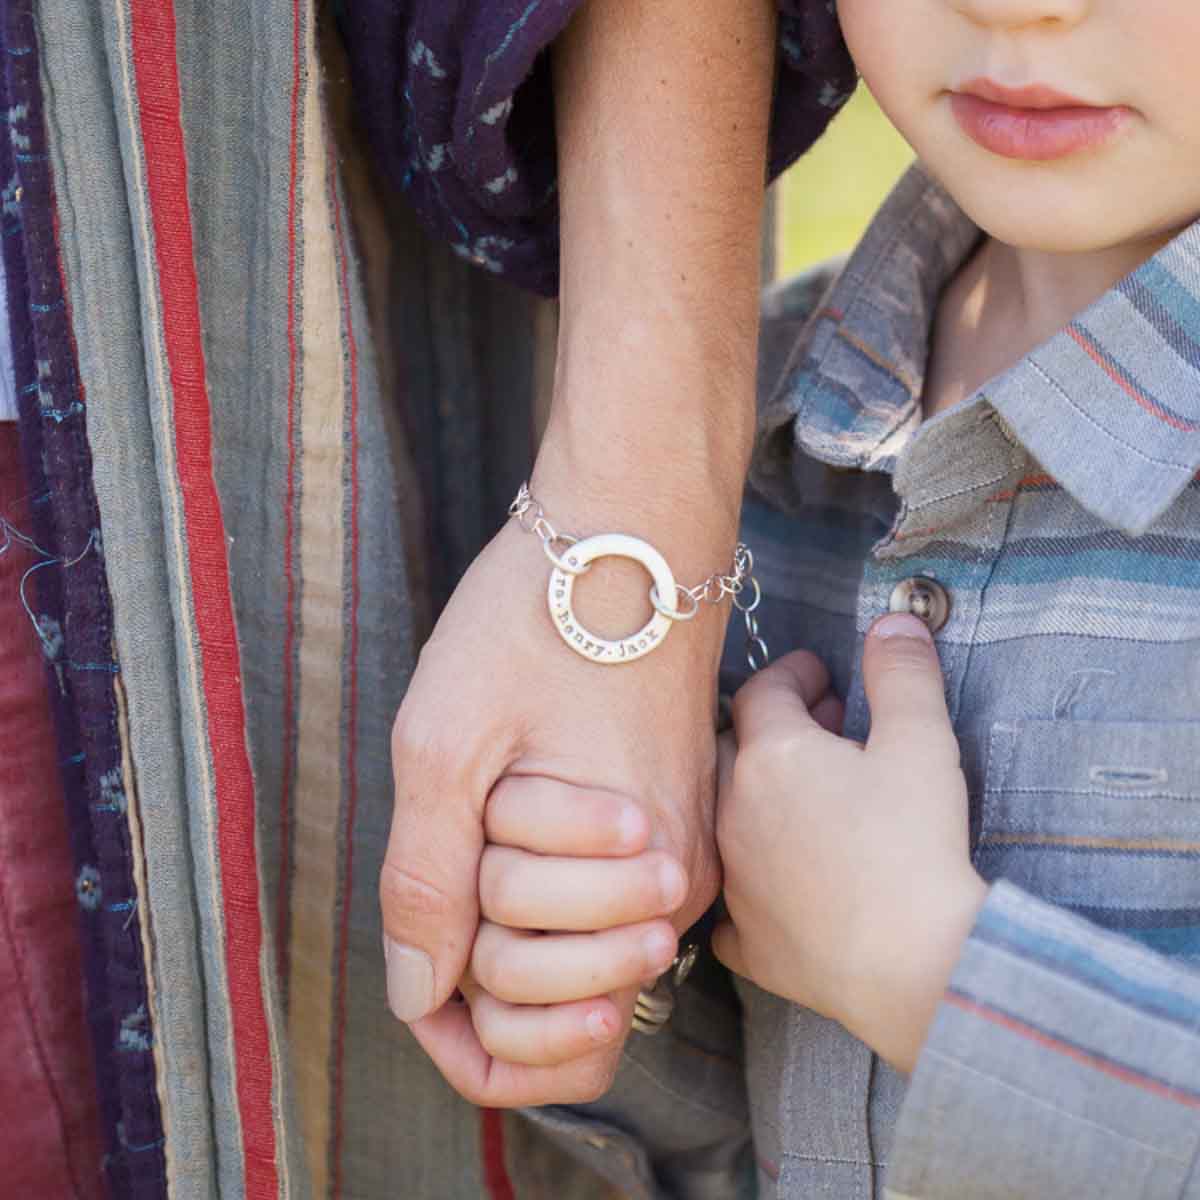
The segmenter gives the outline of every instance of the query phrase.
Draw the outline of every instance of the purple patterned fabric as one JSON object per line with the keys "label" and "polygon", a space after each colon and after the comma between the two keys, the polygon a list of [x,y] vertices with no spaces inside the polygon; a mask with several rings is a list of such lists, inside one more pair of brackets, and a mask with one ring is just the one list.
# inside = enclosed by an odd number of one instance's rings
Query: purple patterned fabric
{"label": "purple patterned fabric", "polygon": [[27,579],[25,592],[45,655],[67,808],[82,935],[87,1017],[93,1040],[107,1154],[105,1164],[111,1194],[132,1200],[148,1200],[165,1195],[162,1135],[125,797],[114,677],[120,672],[113,653],[112,618],[86,432],[86,400],[78,373],[74,340],[59,262],[54,189],[47,145],[32,0],[9,0],[0,26],[2,97],[9,135],[0,140],[5,270],[22,451],[32,495],[33,534],[44,560]]}
{"label": "purple patterned fabric", "polygon": [[[558,287],[558,223],[552,98],[546,51],[583,0],[353,0],[341,16],[361,112],[379,162],[392,181],[406,191],[427,225],[470,261],[536,291],[551,295]],[[833,0],[780,0],[780,68],[775,101],[770,170],[774,177],[813,143],[853,90],[857,78],[840,34]]]}

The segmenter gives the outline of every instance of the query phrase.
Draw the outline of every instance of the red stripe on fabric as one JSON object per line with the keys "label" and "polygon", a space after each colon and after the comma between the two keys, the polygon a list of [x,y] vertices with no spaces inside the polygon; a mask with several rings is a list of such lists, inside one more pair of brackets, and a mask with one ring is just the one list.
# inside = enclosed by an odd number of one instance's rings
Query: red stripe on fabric
{"label": "red stripe on fabric", "polygon": [[213,474],[211,423],[188,192],[188,170],[181,114],[173,0],[131,0],[131,41],[166,352],[171,376],[177,467],[187,539],[187,552],[216,798],[226,957],[236,1069],[236,1090],[244,1149],[244,1194],[247,1200],[274,1200],[279,1191],[272,1101],[273,1073],[261,972],[263,933],[255,836],[255,793],[247,746],[239,651],[233,612],[223,516]]}
{"label": "red stripe on fabric", "polygon": [[280,808],[280,861],[277,903],[277,955],[278,971],[285,995],[289,968],[291,799],[294,746],[295,702],[294,660],[295,650],[295,577],[294,558],[297,449],[296,444],[296,411],[298,350],[296,331],[296,222],[299,167],[299,108],[301,89],[301,0],[293,0],[293,64],[290,118],[287,297],[286,301],[288,357],[287,429],[288,452],[284,519],[285,523],[284,554],[285,598],[283,661],[283,741]]}
{"label": "red stripe on fabric", "polygon": [[358,797],[357,755],[358,747],[358,652],[361,587],[359,564],[360,525],[360,502],[358,416],[359,412],[358,355],[348,276],[347,250],[334,156],[331,142],[328,161],[350,379],[350,407],[348,437],[350,461],[350,625],[349,634],[347,740],[346,750],[347,792],[344,835],[345,849],[335,1023],[334,1085],[333,1198],[339,1200],[342,1194],[342,1163],[344,1072],[348,941],[353,882],[353,839]]}
{"label": "red stripe on fabric", "polygon": [[1118,1080],[1187,1107],[1200,1109],[1200,1098],[1182,1092],[1133,1070],[1062,1041],[1049,1034],[1006,1014],[952,991],[946,994],[947,1001],[962,1010],[1046,1048]]}
{"label": "red stripe on fabric", "polygon": [[501,1110],[485,1108],[480,1110],[482,1159],[485,1185],[490,1200],[515,1200],[515,1193],[507,1169],[505,1158],[504,1114]]}
{"label": "red stripe on fabric", "polygon": [[1025,476],[1020,480],[1014,488],[1004,489],[993,494],[986,499],[985,503],[997,503],[1010,501],[1022,492],[1028,490],[1038,490],[1042,489],[1057,490],[1058,484],[1052,477],[1044,473],[1038,473]]}
{"label": "red stripe on fabric", "polygon": [[1017,489],[1029,489],[1048,486],[1053,487],[1058,487],[1057,482],[1049,473],[1040,472],[1027,475],[1018,481]]}
{"label": "red stripe on fabric", "polygon": [[1196,423],[1184,420],[1166,409],[1151,397],[1142,392],[1117,364],[1110,361],[1100,348],[1077,326],[1072,324],[1067,326],[1067,332],[1112,380],[1144,410],[1175,429],[1184,432],[1196,432]]}

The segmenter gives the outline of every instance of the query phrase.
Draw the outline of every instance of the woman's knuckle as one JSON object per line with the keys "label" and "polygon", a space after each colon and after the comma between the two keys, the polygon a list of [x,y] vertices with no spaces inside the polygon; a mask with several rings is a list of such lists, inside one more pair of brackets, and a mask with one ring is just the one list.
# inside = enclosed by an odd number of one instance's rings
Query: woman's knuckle
{"label": "woman's knuckle", "polygon": [[418,916],[424,918],[442,918],[450,914],[454,903],[444,890],[427,878],[399,863],[387,861],[381,869],[379,885],[381,907],[386,921],[388,917]]}
{"label": "woman's knuckle", "polygon": [[440,797],[443,793],[431,785],[435,782],[444,782],[457,774],[457,765],[463,761],[463,747],[451,738],[444,723],[431,721],[426,714],[411,714],[403,707],[393,722],[390,745],[393,770],[397,783],[408,785],[398,789],[398,795],[417,794],[435,794]]}

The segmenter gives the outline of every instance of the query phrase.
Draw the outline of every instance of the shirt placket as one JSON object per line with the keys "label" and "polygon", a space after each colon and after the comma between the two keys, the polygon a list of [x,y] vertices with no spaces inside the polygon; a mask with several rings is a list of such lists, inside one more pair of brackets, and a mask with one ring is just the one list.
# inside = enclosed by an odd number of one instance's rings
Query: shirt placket
{"label": "shirt placket", "polygon": [[[867,631],[881,615],[905,610],[924,620],[934,637],[943,670],[948,711],[956,729],[965,715],[961,710],[965,682],[982,614],[985,591],[1005,542],[1013,499],[1028,468],[1028,456],[1007,434],[986,402],[978,401],[918,430],[893,463],[893,483],[900,502],[892,528],[865,559],[858,599],[855,662],[846,702],[845,736],[864,741],[869,733],[870,715],[862,680],[862,651]],[[891,1070],[864,1049],[864,1061],[854,1073],[851,1104],[864,1114],[862,1137],[869,1160],[878,1165],[874,1186],[885,1171],[888,1146],[879,1144],[896,1119],[895,1100],[903,1085],[880,1086],[881,1074]]]}
{"label": "shirt placket", "polygon": [[861,677],[862,646],[873,621],[890,612],[910,612],[924,620],[934,637],[942,665],[949,714],[956,726],[960,720],[963,686],[982,614],[984,595],[1005,542],[1013,500],[1023,476],[1031,469],[1027,454],[1010,436],[983,397],[919,430],[896,460],[892,480],[901,504],[891,531],[874,546],[866,560],[858,598],[856,659],[846,706],[845,736],[863,740],[869,731],[870,719]]}

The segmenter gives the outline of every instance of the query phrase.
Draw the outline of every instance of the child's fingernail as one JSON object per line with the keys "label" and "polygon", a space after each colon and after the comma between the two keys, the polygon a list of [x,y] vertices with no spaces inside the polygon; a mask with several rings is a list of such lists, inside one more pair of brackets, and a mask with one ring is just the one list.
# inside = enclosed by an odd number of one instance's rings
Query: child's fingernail
{"label": "child's fingernail", "polygon": [[588,1032],[593,1041],[601,1044],[611,1042],[617,1031],[615,1024],[603,1013],[599,1011],[594,1011],[588,1015],[586,1022]]}
{"label": "child's fingernail", "polygon": [[656,929],[646,935],[643,942],[648,967],[654,972],[659,973],[666,970],[675,957],[676,949],[676,939],[664,929]]}
{"label": "child's fingernail", "polygon": [[896,638],[905,638],[927,642],[932,642],[932,636],[926,624],[917,617],[907,613],[894,613],[883,617],[874,624],[871,630],[871,636],[884,640]]}
{"label": "child's fingernail", "polygon": [[618,828],[621,846],[633,846],[638,844],[642,837],[645,818],[637,806],[631,804],[624,807],[618,821]]}
{"label": "child's fingernail", "polygon": [[668,911],[672,911],[681,905],[685,899],[686,889],[686,880],[680,867],[674,862],[670,860],[664,860],[660,865],[658,871],[659,885],[663,904]]}

